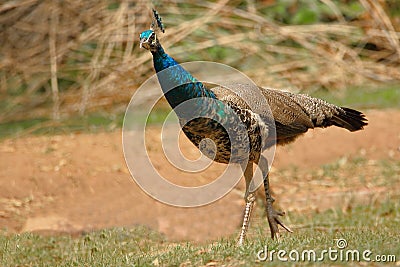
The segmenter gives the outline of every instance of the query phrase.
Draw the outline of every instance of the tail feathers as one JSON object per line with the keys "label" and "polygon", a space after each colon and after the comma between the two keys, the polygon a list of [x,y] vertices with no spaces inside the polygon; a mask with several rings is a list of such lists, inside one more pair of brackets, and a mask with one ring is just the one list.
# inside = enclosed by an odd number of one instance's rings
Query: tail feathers
{"label": "tail feathers", "polygon": [[340,112],[336,115],[334,115],[331,119],[334,125],[345,128],[351,132],[360,130],[364,128],[364,126],[368,125],[367,120],[364,114],[356,110],[344,107],[340,108],[345,112]]}

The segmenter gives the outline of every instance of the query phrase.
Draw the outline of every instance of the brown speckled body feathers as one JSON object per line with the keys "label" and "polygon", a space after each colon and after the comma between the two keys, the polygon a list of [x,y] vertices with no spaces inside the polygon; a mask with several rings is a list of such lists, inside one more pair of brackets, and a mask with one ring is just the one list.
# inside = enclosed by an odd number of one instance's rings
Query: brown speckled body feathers
{"label": "brown speckled body feathers", "polygon": [[[318,98],[314,98],[304,94],[297,94],[273,89],[258,87],[254,85],[244,84],[233,84],[226,87],[215,87],[211,89],[221,101],[233,103],[243,109],[249,109],[258,114],[267,124],[272,112],[272,115],[275,123],[276,131],[277,144],[280,145],[289,143],[293,141],[299,136],[305,133],[308,129],[318,127],[327,127],[333,125],[344,128],[350,131],[356,131],[362,129],[367,124],[365,116],[360,112],[352,109],[336,106]],[[265,101],[260,101],[260,92],[269,106],[265,106]]]}

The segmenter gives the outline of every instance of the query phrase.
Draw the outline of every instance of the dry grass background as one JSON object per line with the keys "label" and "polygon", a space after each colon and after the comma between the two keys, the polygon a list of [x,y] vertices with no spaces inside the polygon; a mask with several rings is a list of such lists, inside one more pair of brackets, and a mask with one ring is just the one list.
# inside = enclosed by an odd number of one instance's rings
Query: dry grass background
{"label": "dry grass background", "polygon": [[[397,6],[396,1],[368,0],[339,1],[331,0],[296,1],[277,1],[271,0],[257,1],[205,1],[195,2],[165,1],[152,3],[148,1],[72,0],[61,1],[41,0],[7,0],[0,5],[0,121],[4,122],[29,118],[46,117],[58,118],[100,110],[122,113],[134,91],[142,82],[153,74],[150,53],[139,49],[138,38],[140,32],[148,28],[150,23],[150,7],[155,6],[163,18],[167,30],[161,41],[167,51],[181,62],[195,60],[207,60],[221,62],[242,70],[260,85],[311,90],[322,87],[334,90],[352,86],[377,84],[400,80],[400,17],[389,13]],[[304,5],[310,9],[319,8],[326,13],[315,22],[300,24],[288,23],[274,13],[284,3],[283,12],[288,17],[295,17],[304,12]],[[359,11],[348,11],[350,5],[358,7]]]}

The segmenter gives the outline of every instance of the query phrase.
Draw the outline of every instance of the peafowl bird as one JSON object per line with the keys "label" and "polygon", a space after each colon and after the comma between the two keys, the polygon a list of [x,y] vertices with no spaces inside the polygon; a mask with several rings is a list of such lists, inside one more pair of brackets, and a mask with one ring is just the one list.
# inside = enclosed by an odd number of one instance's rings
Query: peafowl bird
{"label": "peafowl bird", "polygon": [[[275,144],[282,145],[292,142],[298,137],[313,128],[318,127],[338,126],[353,132],[363,129],[367,124],[367,120],[362,112],[348,108],[335,106],[320,99],[314,98],[304,94],[298,94],[246,84],[231,84],[229,88],[222,86],[208,88],[194,77],[165,52],[157,36],[158,32],[164,30],[161,20],[157,12],[153,10],[154,20],[150,29],[140,33],[140,47],[147,49],[152,53],[154,66],[160,84],[167,101],[177,114],[183,131],[190,141],[200,149],[204,154],[209,155],[214,160],[221,163],[237,162],[243,167],[246,186],[244,198],[246,203],[238,244],[242,245],[245,239],[256,194],[250,190],[253,174],[253,164],[257,164],[262,171],[266,202],[266,213],[272,238],[279,238],[279,225],[289,232],[293,231],[280,220],[284,212],[276,211],[273,207],[274,199],[271,195],[269,180],[267,160],[261,153]],[[207,138],[213,140],[216,148],[210,152],[208,147],[201,146],[201,140]],[[259,99],[252,93],[256,90],[260,90],[270,108],[261,105]],[[186,101],[191,101],[189,113],[187,109],[179,109],[180,105]],[[236,92],[244,93],[248,96],[245,102]],[[239,118],[240,123],[235,122],[234,117]],[[235,124],[242,124],[244,127],[235,127]],[[249,146],[245,145],[244,139],[248,140]],[[216,115],[218,121],[209,115]],[[192,118],[193,113],[198,116]]]}

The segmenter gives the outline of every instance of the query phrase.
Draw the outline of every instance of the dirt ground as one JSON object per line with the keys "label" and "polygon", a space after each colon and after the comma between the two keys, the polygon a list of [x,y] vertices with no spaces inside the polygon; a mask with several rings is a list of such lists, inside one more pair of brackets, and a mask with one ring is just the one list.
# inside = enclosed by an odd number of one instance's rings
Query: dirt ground
{"label": "dirt ground", "polygon": [[[163,233],[171,240],[186,240],[201,241],[234,234],[239,229],[243,206],[243,181],[225,197],[207,206],[196,208],[177,208],[163,204],[146,195],[131,178],[126,166],[122,150],[121,130],[109,133],[87,134],[76,133],[57,136],[32,136],[5,140],[0,143],[0,228],[13,232],[23,232],[30,231],[79,233],[92,230],[117,226],[132,226],[140,224],[146,225]],[[369,124],[364,131],[353,133],[338,128],[320,129],[310,131],[291,145],[278,148],[276,154],[271,176],[271,184],[280,205],[287,211],[297,211],[308,208],[323,210],[342,205],[347,194],[352,193],[352,201],[360,201],[391,189],[362,186],[355,188],[345,188],[333,185],[326,191],[317,186],[310,188],[299,187],[299,183],[291,183],[290,179],[281,184],[278,179],[280,171],[290,168],[310,171],[343,158],[355,156],[361,156],[369,160],[386,159],[400,160],[400,110],[382,111],[371,110],[366,112]],[[177,183],[187,184],[187,177],[155,157],[155,165],[173,177]],[[183,150],[198,152],[187,142],[183,141]],[[201,175],[197,182],[206,183],[210,181],[207,175]],[[156,139],[159,134],[154,128],[152,138]],[[308,183],[302,182],[303,187]],[[221,167],[217,166],[215,172]]]}

